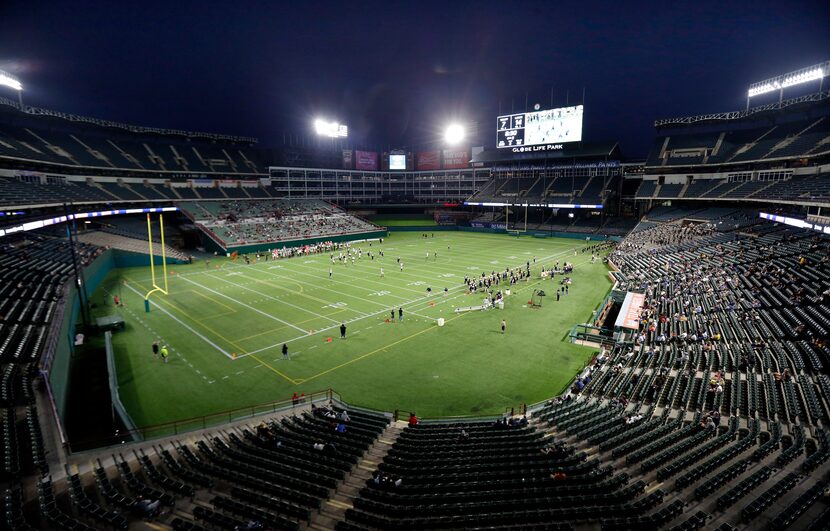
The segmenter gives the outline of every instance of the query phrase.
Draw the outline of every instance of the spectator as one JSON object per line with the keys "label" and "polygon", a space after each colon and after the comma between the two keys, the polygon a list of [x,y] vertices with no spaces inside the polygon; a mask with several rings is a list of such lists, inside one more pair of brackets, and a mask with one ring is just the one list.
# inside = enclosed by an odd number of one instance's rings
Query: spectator
{"label": "spectator", "polygon": [[161,504],[160,500],[153,500],[139,496],[134,506],[141,516],[146,517],[154,517],[158,515],[160,511],[160,506]]}

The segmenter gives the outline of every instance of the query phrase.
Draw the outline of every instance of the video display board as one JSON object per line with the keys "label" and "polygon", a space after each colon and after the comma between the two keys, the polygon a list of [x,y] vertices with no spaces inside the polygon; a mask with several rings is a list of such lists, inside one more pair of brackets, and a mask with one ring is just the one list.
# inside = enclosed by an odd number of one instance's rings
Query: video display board
{"label": "video display board", "polygon": [[407,165],[406,154],[390,154],[388,162],[389,162],[389,170],[407,170]]}
{"label": "video display board", "polygon": [[497,117],[497,138],[496,147],[501,148],[516,148],[536,146],[553,146],[582,140],[583,105],[507,115]]}

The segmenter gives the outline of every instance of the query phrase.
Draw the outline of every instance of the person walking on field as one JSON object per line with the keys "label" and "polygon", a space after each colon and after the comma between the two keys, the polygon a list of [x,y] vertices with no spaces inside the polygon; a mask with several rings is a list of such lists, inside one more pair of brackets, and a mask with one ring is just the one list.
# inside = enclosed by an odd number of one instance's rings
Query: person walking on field
{"label": "person walking on field", "polygon": [[160,342],[156,341],[152,343],[152,349],[153,355],[155,359],[158,359],[159,351],[159,343]]}
{"label": "person walking on field", "polygon": [[287,344],[284,343],[282,346],[282,351],[283,359],[286,360],[284,359],[291,360]]}
{"label": "person walking on field", "polygon": [[390,322],[393,322],[394,324],[395,318],[395,313],[394,309],[390,311]]}
{"label": "person walking on field", "polygon": [[501,330],[502,334],[504,334],[506,330],[506,320],[502,319],[501,322]]}
{"label": "person walking on field", "polygon": [[341,339],[345,339],[346,337],[346,327],[345,323],[341,323],[340,329]]}
{"label": "person walking on field", "polygon": [[161,356],[162,359],[165,364],[168,363],[169,355],[168,347],[166,345],[162,347],[160,352]]}
{"label": "person walking on field", "polygon": [[403,312],[402,307],[399,307],[398,314],[398,320],[401,321],[403,320]]}

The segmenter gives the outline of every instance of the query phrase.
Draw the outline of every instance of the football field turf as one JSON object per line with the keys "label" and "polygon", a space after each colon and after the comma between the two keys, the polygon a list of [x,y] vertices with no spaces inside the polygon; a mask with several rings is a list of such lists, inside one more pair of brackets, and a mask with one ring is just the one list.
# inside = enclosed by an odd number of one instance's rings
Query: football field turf
{"label": "football field turf", "polygon": [[[441,231],[426,240],[418,233],[394,233],[383,242],[353,244],[365,253],[354,265],[331,264],[329,253],[246,264],[241,258],[235,263],[224,257],[169,267],[169,296],[153,294],[151,313],[144,313],[143,296],[150,287],[150,267],[113,270],[93,296],[97,315],[121,313],[127,329],[113,335],[121,397],[137,425],[146,426],[289,398],[292,393],[335,389],[347,403],[378,409],[414,411],[423,416],[497,414],[509,407],[539,401],[560,392],[594,351],[566,342],[572,325],[585,322],[611,288],[605,264],[590,264],[590,253],[582,254],[585,241]],[[515,284],[503,310],[455,313],[453,308],[481,305],[483,294],[467,294],[463,278],[521,266],[531,261],[532,280]],[[570,294],[555,302],[558,281],[540,280],[540,268],[558,261],[576,264]],[[157,339],[170,347],[171,355],[168,365],[153,358],[150,344]],[[526,306],[535,288],[547,291],[541,309]],[[114,308],[111,297],[117,294],[126,302],[123,308]],[[370,260],[365,252],[382,250],[386,257]],[[347,325],[347,340],[338,339],[340,323]],[[288,344],[291,360],[282,359],[281,345]],[[404,308],[404,321],[397,322],[397,308]],[[501,318],[508,322],[505,335],[499,330]],[[437,318],[445,318],[445,327],[437,326]],[[396,321],[388,321],[394,309]]]}

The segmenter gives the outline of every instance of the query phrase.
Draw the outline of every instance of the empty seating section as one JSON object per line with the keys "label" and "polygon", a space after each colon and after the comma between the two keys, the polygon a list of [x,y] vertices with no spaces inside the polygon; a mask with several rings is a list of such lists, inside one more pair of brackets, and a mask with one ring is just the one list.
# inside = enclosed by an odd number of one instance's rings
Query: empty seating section
{"label": "empty seating section", "polygon": [[17,180],[6,178],[0,178],[0,205],[31,205],[54,204],[93,202],[110,202],[114,198],[99,189],[82,184],[67,183],[63,184],[48,184],[24,183]]}
{"label": "empty seating section", "polygon": [[125,170],[214,173],[224,175],[256,174],[263,175],[267,173],[267,164],[263,163],[264,157],[255,146],[253,139],[234,139],[230,137],[203,138],[199,135],[128,132],[90,124],[71,123],[25,114],[5,105],[0,105],[0,157],[28,161],[86,168],[121,169]]}
{"label": "empty seating section", "polygon": [[830,197],[830,174],[818,174],[820,175],[805,177],[795,177],[789,180],[777,182],[765,189],[759,194],[752,197],[756,198],[771,200],[818,200],[827,201]]}
{"label": "empty seating section", "polygon": [[[28,497],[31,504],[38,507],[43,525],[71,529],[96,529],[95,525],[85,525],[56,503],[55,490],[49,476],[48,455],[37,408],[34,381],[40,374],[41,357],[46,349],[48,337],[57,332],[53,325],[60,324],[63,311],[64,287],[73,274],[68,241],[30,234],[24,239],[6,239],[0,242],[0,453],[3,457],[0,479],[6,487],[4,529],[32,529],[26,519],[24,506],[26,502],[20,484],[21,477],[35,478],[35,495]],[[89,264],[101,251],[97,248],[80,243],[76,249],[81,267]]]}
{"label": "empty seating section", "polygon": [[[564,529],[570,528],[569,520],[633,515],[657,505],[662,494],[646,497],[641,506],[635,499],[646,485],[636,482],[628,485],[625,475],[614,475],[611,467],[601,467],[598,461],[586,458],[584,453],[563,451],[558,455],[541,453],[548,443],[541,432],[531,427],[509,426],[488,422],[442,425],[423,425],[406,428],[354,503],[354,508],[347,511],[345,529],[352,525],[383,529],[400,528],[440,529],[539,523]],[[552,479],[554,473],[567,474],[567,480]]]}
{"label": "empty seating section", "polygon": [[719,133],[712,133],[708,134],[682,134],[657,137],[647,159],[646,166],[682,165],[699,164],[703,162],[705,156],[709,154],[717,144]]}
{"label": "empty seating section", "polygon": [[683,197],[686,198],[697,198],[701,196],[717,185],[721,183],[721,181],[714,179],[697,179],[688,185]]}
{"label": "empty seating section", "polygon": [[376,230],[375,225],[351,215],[331,204],[318,200],[272,200],[225,201],[221,202],[206,201],[182,203],[178,205],[205,230],[211,231],[217,238],[228,244],[237,244],[286,241],[309,238],[315,238]]}
{"label": "empty seating section", "polygon": [[[686,190],[680,195],[679,185],[662,185],[656,198],[709,199],[729,200],[733,201],[743,199],[763,200],[773,203],[778,200],[801,201],[820,201],[825,202],[830,200],[830,173],[820,173],[806,176],[797,175],[787,179],[775,181],[761,180],[753,180],[741,182],[728,182],[721,179],[697,179],[687,186]],[[637,192],[636,198],[641,199],[652,198],[657,187],[656,181],[644,181]],[[663,192],[666,187],[671,187],[668,191]]]}
{"label": "empty seating section", "polygon": [[652,197],[657,189],[657,181],[648,181],[644,180],[640,185],[636,193],[636,198],[648,198]]}
{"label": "empty seating section", "polygon": [[[798,120],[771,125],[767,122],[759,124],[748,122],[743,129],[732,130],[725,125],[722,131],[699,133],[694,130],[665,133],[659,130],[646,162],[646,167],[710,165],[802,157],[830,152],[830,121],[827,117],[805,117]],[[706,125],[710,130],[713,125]]]}
{"label": "empty seating section", "polygon": [[10,178],[0,177],[0,206],[11,205],[61,205],[65,203],[84,204],[130,202],[159,202],[168,203],[173,200],[189,200],[202,198],[211,199],[229,199],[270,198],[267,189],[260,186],[209,188],[199,188],[199,197],[191,186],[173,187],[159,181],[153,182],[130,179],[117,182],[67,180],[60,184],[54,183],[46,184],[27,182]]}
{"label": "empty seating section", "polygon": [[[737,230],[746,230],[765,223],[758,215],[758,211],[750,208],[699,208],[658,206],[650,210],[646,216],[649,221],[668,222],[679,220],[706,223],[695,228],[696,233],[705,230],[712,232],[729,232]],[[632,241],[644,238],[648,239],[657,236],[666,236],[672,233],[689,232],[692,228],[676,224],[666,224],[658,231],[654,231],[649,234],[637,236],[632,235]],[[660,239],[666,242],[666,237]]]}
{"label": "empty seating section", "polygon": [[683,188],[683,184],[663,184],[660,188],[657,198],[674,198],[678,197]]}
{"label": "empty seating section", "polygon": [[[141,254],[148,254],[149,248],[145,225],[145,233],[142,238],[140,234],[130,235],[119,234],[108,231],[90,231],[82,233],[77,236],[79,241],[92,245],[104,248],[110,248],[123,250]],[[189,261],[189,256],[183,252],[176,249],[166,244],[164,250],[168,259],[173,259],[185,262]],[[153,255],[162,256],[162,250],[160,242],[153,247]]]}
{"label": "empty seating section", "polygon": [[[809,108],[810,112],[802,114],[783,113],[766,116],[761,120],[750,119],[746,120],[725,121],[721,127],[715,122],[708,122],[695,126],[676,127],[672,130],[659,128],[645,165],[646,179],[634,196],[638,199],[710,199],[728,201],[747,199],[766,201],[772,203],[783,200],[795,202],[811,201],[825,203],[830,201],[830,177],[825,168],[830,150],[830,122],[826,101]],[[682,192],[675,184],[658,186],[654,181],[659,175],[669,182],[672,173],[684,175],[680,172],[711,173],[711,178],[695,176]]]}
{"label": "empty seating section", "polygon": [[[27,427],[14,429],[14,410],[3,410],[3,448],[11,448],[17,443],[17,453],[24,454],[29,446],[35,458],[25,460],[36,467],[37,509],[28,512],[22,489],[14,484],[20,477],[19,471],[4,471],[4,479],[11,480],[11,488],[5,492],[5,529],[59,528],[64,529],[127,529],[140,520],[164,523],[175,529],[275,529],[296,531],[307,525],[341,481],[356,469],[364,454],[389,427],[390,417],[362,411],[351,411],[343,418],[341,409],[328,405],[304,413],[231,429],[189,440],[146,445],[127,452],[110,453],[107,457],[87,458],[91,467],[82,473],[75,464],[66,466],[67,475],[54,480],[43,450],[44,445],[33,406],[27,406]],[[344,432],[332,430],[332,418],[348,426]]]}
{"label": "empty seating section", "polygon": [[[493,169],[491,178],[469,198],[475,202],[516,201],[588,204],[602,204],[608,196],[616,190],[621,179],[614,169],[598,168],[588,172],[586,168],[573,167],[567,172],[560,169]],[[578,175],[570,175],[574,172],[581,173]]]}

